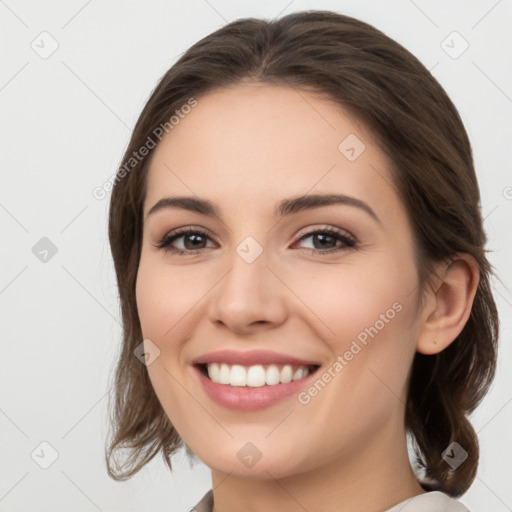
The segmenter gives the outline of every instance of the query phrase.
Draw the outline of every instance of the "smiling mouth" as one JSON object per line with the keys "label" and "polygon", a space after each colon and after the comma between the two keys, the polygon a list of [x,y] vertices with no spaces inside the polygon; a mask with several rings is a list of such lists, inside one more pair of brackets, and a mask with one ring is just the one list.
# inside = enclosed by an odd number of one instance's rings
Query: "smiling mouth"
{"label": "smiling mouth", "polygon": [[201,363],[195,365],[204,376],[214,383],[237,387],[265,387],[276,386],[294,381],[303,379],[316,372],[321,365],[274,364],[245,366],[233,364],[220,363]]}

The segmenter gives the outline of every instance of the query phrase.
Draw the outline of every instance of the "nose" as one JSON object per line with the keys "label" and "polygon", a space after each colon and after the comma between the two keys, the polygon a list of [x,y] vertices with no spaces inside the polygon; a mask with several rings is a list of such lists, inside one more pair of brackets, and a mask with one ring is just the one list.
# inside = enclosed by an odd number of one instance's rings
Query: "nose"
{"label": "nose", "polygon": [[218,326],[222,326],[240,335],[275,328],[285,322],[288,312],[286,301],[286,288],[282,281],[276,276],[276,271],[267,267],[268,259],[265,251],[254,261],[248,262],[234,250],[230,262],[230,269],[221,279],[212,292],[209,308],[209,315],[212,322]]}

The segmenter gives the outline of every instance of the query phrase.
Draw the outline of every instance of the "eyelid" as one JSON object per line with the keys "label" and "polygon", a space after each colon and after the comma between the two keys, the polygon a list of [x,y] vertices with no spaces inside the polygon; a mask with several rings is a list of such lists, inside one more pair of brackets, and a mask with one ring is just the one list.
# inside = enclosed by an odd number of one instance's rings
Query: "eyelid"
{"label": "eyelid", "polygon": [[314,234],[318,232],[322,232],[326,231],[347,237],[354,241],[354,244],[357,240],[356,237],[351,233],[345,229],[333,226],[328,224],[322,225],[316,225],[308,226],[302,229],[297,236],[296,240],[298,241],[305,236],[309,236]]}
{"label": "eyelid", "polygon": [[217,236],[211,231],[207,228],[197,225],[191,225],[178,228],[174,229],[167,232],[161,237],[153,245],[158,247],[161,243],[164,240],[185,235],[189,233],[194,233],[198,232],[203,233],[206,235],[218,244],[219,242]]}

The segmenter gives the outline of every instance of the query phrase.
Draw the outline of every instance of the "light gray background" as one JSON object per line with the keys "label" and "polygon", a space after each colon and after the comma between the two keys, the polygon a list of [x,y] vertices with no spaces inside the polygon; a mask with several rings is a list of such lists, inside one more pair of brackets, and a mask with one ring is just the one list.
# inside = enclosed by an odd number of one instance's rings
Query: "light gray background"
{"label": "light gray background", "polygon": [[[83,1],[51,2],[0,0],[1,64],[0,68],[1,150],[0,222],[2,228],[0,290],[1,323],[0,390],[0,511],[186,511],[210,488],[210,470],[201,464],[190,467],[183,453],[174,458],[176,470],[170,475],[159,457],[131,480],[119,484],[106,475],[103,450],[106,431],[106,393],[121,338],[116,286],[107,239],[107,198],[99,201],[92,196],[93,187],[101,186],[116,170],[141,109],[159,78],[192,43],[231,20],[249,16],[270,18],[293,11],[315,8],[329,9],[352,15],[375,25],[413,52],[441,82],[461,113],[473,145],[489,239],[490,258],[503,282],[493,282],[502,320],[500,368],[493,389],[473,417],[481,443],[481,462],[477,479],[461,501],[474,512],[499,512],[512,510],[510,475],[512,404],[511,348],[511,245],[512,181],[509,156],[512,138],[512,4],[510,0],[460,1],[293,1],[237,2],[233,0],[192,0],[188,2]],[[45,236],[57,247],[57,254],[45,253],[37,243]],[[48,442],[59,456],[47,470],[38,465],[51,462],[52,449],[41,442]],[[457,59],[465,43],[454,30],[470,45]],[[59,44],[55,52],[48,56],[53,44]]]}

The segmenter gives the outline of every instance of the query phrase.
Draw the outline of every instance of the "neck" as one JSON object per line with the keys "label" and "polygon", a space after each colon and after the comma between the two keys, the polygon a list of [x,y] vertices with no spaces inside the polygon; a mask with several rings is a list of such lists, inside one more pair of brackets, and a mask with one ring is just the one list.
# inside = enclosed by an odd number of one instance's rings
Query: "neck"
{"label": "neck", "polygon": [[214,512],[237,512],[241,510],[248,512],[255,512],[279,510],[281,512],[297,512],[322,510],[324,512],[356,512],[362,510],[370,512],[382,512],[406,499],[425,492],[418,482],[409,462],[405,433],[397,437],[398,428],[396,422],[389,422],[388,426],[380,429],[378,435],[373,437],[371,443],[365,443],[363,448],[336,458],[324,466],[315,468],[310,471],[278,479],[272,478],[263,480],[235,476],[212,470],[212,485],[214,497]]}

